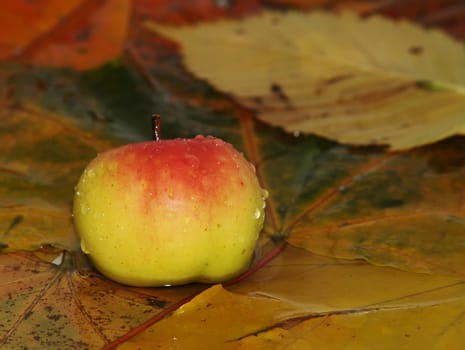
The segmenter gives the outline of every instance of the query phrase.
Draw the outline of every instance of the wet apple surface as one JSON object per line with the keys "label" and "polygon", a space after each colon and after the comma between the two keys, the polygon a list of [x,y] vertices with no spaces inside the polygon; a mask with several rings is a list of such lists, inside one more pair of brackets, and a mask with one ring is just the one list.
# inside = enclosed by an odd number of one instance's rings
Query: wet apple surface
{"label": "wet apple surface", "polygon": [[76,188],[73,213],[76,227],[81,239],[82,250],[89,255],[97,268],[106,276],[121,283],[138,286],[152,286],[181,284],[191,282],[219,282],[232,278],[246,269],[252,257],[257,239],[263,224],[266,192],[260,186],[253,166],[232,145],[214,137],[198,136],[192,139],[158,140],[127,145],[103,153],[95,158],[84,171]]}

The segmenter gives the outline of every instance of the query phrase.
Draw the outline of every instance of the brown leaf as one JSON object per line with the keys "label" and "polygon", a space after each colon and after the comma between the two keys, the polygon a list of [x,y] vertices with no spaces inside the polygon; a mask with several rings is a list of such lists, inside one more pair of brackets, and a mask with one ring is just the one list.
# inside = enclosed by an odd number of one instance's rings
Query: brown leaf
{"label": "brown leaf", "polygon": [[[385,153],[383,149],[346,147],[314,136],[288,134],[255,120],[252,115],[182,70],[171,46],[161,40],[153,40],[143,53],[133,45],[126,60],[81,73],[32,67],[1,65],[0,101],[1,107],[0,140],[5,149],[0,155],[0,235],[12,251],[46,245],[41,251],[0,254],[3,280],[1,284],[0,338],[4,348],[15,348],[25,344],[38,348],[86,348],[106,348],[126,342],[123,346],[153,348],[160,344],[184,347],[238,348],[330,347],[376,348],[385,343],[387,348],[425,347],[425,341],[437,347],[460,348],[462,342],[463,286],[464,256],[460,249],[463,220],[464,137],[454,137],[431,146],[394,154]],[[69,221],[70,198],[76,180],[85,165],[97,152],[122,143],[150,138],[149,116],[156,111],[163,116],[163,137],[191,137],[198,133],[215,135],[233,143],[255,164],[261,183],[270,191],[265,229],[256,252],[255,265],[243,276],[192,298],[207,287],[195,285],[165,289],[135,289],[109,282],[100,275],[78,264],[77,241]],[[304,247],[299,249],[288,243],[283,253],[280,245],[287,240]],[[156,62],[144,59],[146,51],[156,56]],[[63,255],[48,244],[67,248]],[[414,219],[415,212],[432,214]],[[377,225],[387,218],[391,227]]]}
{"label": "brown leaf", "polygon": [[[26,344],[31,348],[63,349],[86,348],[100,348],[111,339],[118,337],[170,304],[174,300],[169,291],[128,288],[106,280],[92,272],[76,271],[73,265],[76,261],[67,252],[61,265],[43,262],[30,253],[0,254],[0,270],[3,277],[0,287],[1,302],[0,315],[0,345],[9,348],[20,348]],[[178,290],[174,297],[182,296],[182,291]],[[192,288],[188,288],[184,291],[192,294]]]}

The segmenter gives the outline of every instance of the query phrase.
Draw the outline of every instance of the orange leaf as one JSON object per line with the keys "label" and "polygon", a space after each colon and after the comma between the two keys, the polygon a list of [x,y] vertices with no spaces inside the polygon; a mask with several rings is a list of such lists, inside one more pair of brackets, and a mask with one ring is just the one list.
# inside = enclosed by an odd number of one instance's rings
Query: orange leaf
{"label": "orange leaf", "polygon": [[80,0],[59,1],[61,0],[50,0],[46,1],[35,2],[21,1],[14,1],[4,2],[0,8],[0,21],[2,24],[2,30],[0,33],[0,57],[3,59],[18,54],[34,41],[38,37],[43,35],[59,24],[61,19],[78,6]]}
{"label": "orange leaf", "polygon": [[[7,24],[6,37],[12,32],[12,38],[0,38],[0,57],[30,62],[40,65],[57,67],[68,66],[78,69],[88,69],[99,65],[119,55],[123,48],[129,24],[130,0],[111,0],[106,1],[92,0],[71,3],[66,8],[55,1],[51,0],[40,6],[47,9],[47,11],[39,9],[39,5],[33,3],[24,7],[23,11],[15,10],[16,14]],[[8,17],[14,9],[4,9],[0,17]],[[32,26],[28,23],[32,17]]]}

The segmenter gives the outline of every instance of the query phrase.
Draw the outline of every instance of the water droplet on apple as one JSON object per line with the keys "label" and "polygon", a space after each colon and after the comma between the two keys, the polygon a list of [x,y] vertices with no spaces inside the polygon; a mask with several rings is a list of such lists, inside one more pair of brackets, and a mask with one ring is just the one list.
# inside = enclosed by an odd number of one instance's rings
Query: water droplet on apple
{"label": "water droplet on apple", "polygon": [[268,198],[269,197],[269,193],[266,189],[262,189],[262,197],[264,200]]}
{"label": "water droplet on apple", "polygon": [[199,167],[200,163],[200,161],[198,157],[192,154],[187,154],[185,155],[186,163],[190,164],[191,167],[194,168],[194,169]]}
{"label": "water droplet on apple", "polygon": [[87,171],[87,173],[90,178],[91,176],[91,178],[95,176],[95,171],[91,169]]}
{"label": "water droplet on apple", "polygon": [[80,192],[78,191],[76,191],[76,196],[80,196]]}
{"label": "water droplet on apple", "polygon": [[256,219],[258,220],[261,216],[261,210],[258,208],[256,208],[254,214],[255,219]]}
{"label": "water droplet on apple", "polygon": [[85,254],[89,254],[89,251],[84,241],[81,241],[81,249]]}
{"label": "water droplet on apple", "polygon": [[90,208],[87,206],[83,204],[80,205],[81,214],[85,215],[89,212]]}

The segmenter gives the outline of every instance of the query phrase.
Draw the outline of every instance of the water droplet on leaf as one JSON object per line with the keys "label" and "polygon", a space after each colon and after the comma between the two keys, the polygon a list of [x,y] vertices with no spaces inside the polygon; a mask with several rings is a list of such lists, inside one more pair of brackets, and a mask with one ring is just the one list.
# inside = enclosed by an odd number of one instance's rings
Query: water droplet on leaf
{"label": "water droplet on leaf", "polygon": [[60,266],[62,263],[64,258],[64,254],[63,252],[61,253],[57,256],[56,256],[52,262],[52,264],[57,265],[55,266]]}

